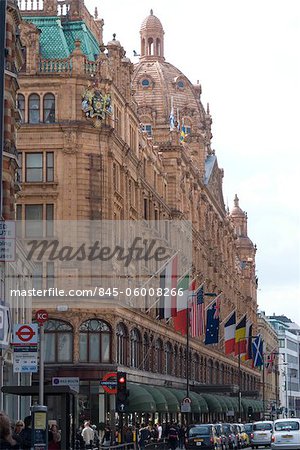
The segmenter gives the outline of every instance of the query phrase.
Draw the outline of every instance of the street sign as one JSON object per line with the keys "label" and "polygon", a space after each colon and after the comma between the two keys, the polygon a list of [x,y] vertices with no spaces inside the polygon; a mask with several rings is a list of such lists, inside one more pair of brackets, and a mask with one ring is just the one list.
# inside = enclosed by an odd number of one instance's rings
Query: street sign
{"label": "street sign", "polygon": [[117,394],[117,374],[116,372],[113,372],[105,374],[100,382],[100,384],[103,388],[104,391],[109,394]]}
{"label": "street sign", "polygon": [[38,370],[38,360],[37,356],[38,354],[36,349],[35,351],[30,347],[28,352],[28,347],[14,348],[13,359],[13,369],[14,373],[36,373]]}
{"label": "street sign", "polygon": [[52,385],[55,386],[68,386],[72,389],[79,393],[80,382],[79,377],[53,377],[52,380]]}
{"label": "street sign", "polygon": [[0,221],[0,261],[15,261],[16,245],[16,239],[15,222],[11,221]]}
{"label": "street sign", "polygon": [[8,305],[4,303],[5,304],[0,304],[0,349],[4,348],[3,349],[8,347],[10,343],[11,323],[10,310]]}
{"label": "street sign", "polygon": [[186,397],[182,400],[181,405],[181,412],[184,413],[190,413],[191,411],[191,402],[192,402],[191,398],[187,397]]}
{"label": "street sign", "polygon": [[39,325],[31,323],[33,324],[15,324],[13,330],[13,340],[12,345],[17,347],[24,346],[37,346],[38,344],[38,326]]}
{"label": "street sign", "polygon": [[42,324],[48,320],[48,312],[45,310],[38,310],[35,314],[35,318],[39,324],[40,325],[44,325]]}

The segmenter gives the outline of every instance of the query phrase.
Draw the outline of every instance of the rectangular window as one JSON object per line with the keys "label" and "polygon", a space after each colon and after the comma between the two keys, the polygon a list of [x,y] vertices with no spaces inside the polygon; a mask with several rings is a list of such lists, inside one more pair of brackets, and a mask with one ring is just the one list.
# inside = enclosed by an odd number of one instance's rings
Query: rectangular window
{"label": "rectangular window", "polygon": [[35,262],[34,264],[33,283],[33,287],[36,289],[43,289],[43,266],[42,262]]}
{"label": "rectangular window", "polygon": [[118,191],[119,189],[119,168],[117,164],[115,163],[113,163],[113,186],[115,191]]}
{"label": "rectangular window", "polygon": [[51,363],[49,362],[55,362],[55,334],[53,333],[45,333],[45,362]]}
{"label": "rectangular window", "polygon": [[54,180],[54,153],[52,152],[46,152],[46,181],[49,182],[53,182]]}
{"label": "rectangular window", "polygon": [[79,360],[82,362],[87,362],[87,333],[80,333],[79,336]]}
{"label": "rectangular window", "polygon": [[70,333],[58,333],[57,335],[58,347],[58,362],[72,362],[72,334]]}
{"label": "rectangular window", "polygon": [[148,218],[148,200],[146,199],[144,199],[144,219],[147,220]]}
{"label": "rectangular window", "polygon": [[54,221],[53,223],[54,217],[54,205],[52,204],[46,204],[46,236],[53,236],[54,232],[53,227]]}
{"label": "rectangular window", "polygon": [[43,180],[43,153],[26,153],[26,179],[25,177],[26,182],[42,182]]}
{"label": "rectangular window", "polygon": [[46,287],[47,289],[55,287],[54,286],[54,262],[47,262],[46,265]]}
{"label": "rectangular window", "polygon": [[102,333],[101,336],[101,361],[104,362],[110,362],[110,335],[106,333]]}
{"label": "rectangular window", "polygon": [[144,127],[144,131],[146,131],[149,137],[150,136],[151,138],[152,134],[152,126],[149,124],[145,124]]}
{"label": "rectangular window", "polygon": [[25,205],[25,231],[26,237],[39,237],[43,236],[43,205],[41,204],[35,204],[31,205]]}
{"label": "rectangular window", "polygon": [[17,181],[21,183],[22,181],[22,152],[18,152],[18,164],[17,177]]}
{"label": "rectangular window", "polygon": [[143,176],[146,177],[146,170],[147,164],[147,160],[145,157],[143,160]]}

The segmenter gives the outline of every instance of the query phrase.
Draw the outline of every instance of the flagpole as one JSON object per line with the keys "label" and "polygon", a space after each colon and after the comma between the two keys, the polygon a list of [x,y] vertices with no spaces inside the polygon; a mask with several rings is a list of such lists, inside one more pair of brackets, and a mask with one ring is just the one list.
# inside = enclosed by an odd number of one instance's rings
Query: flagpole
{"label": "flagpole", "polygon": [[[205,306],[205,311],[207,311],[216,300],[220,297],[223,292],[221,292],[216,296],[215,296],[213,300],[209,303],[209,306],[208,304],[206,308]],[[205,294],[204,295],[205,297]]]}
{"label": "flagpole", "polygon": [[[189,381],[190,375],[190,370],[189,353],[190,339],[189,335],[190,327],[190,319],[189,302],[188,295],[187,297],[186,320],[186,397],[189,398],[190,390],[190,385],[189,387],[190,379]],[[186,415],[186,425],[188,428],[189,424],[189,412],[187,412]]]}
{"label": "flagpole", "polygon": [[239,389],[238,408],[238,414],[239,412],[238,422],[241,423],[241,416],[242,402],[241,383],[241,360],[240,347],[240,343],[241,339],[238,339],[238,379]]}

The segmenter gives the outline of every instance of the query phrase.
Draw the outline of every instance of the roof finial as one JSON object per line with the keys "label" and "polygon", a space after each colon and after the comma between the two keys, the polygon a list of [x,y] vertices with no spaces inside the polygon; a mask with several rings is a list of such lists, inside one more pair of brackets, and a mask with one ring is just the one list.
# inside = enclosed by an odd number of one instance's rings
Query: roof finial
{"label": "roof finial", "polygon": [[239,197],[238,199],[237,194],[235,194],[234,202],[234,206],[237,207],[239,207]]}
{"label": "roof finial", "polygon": [[207,114],[209,115],[210,114],[210,110],[209,103],[207,103]]}
{"label": "roof finial", "polygon": [[98,17],[98,9],[96,5],[94,13],[94,18],[97,19]]}
{"label": "roof finial", "polygon": [[153,9],[150,10],[150,15],[153,15]]}
{"label": "roof finial", "polygon": [[116,38],[116,33],[113,33],[113,39],[115,42]]}

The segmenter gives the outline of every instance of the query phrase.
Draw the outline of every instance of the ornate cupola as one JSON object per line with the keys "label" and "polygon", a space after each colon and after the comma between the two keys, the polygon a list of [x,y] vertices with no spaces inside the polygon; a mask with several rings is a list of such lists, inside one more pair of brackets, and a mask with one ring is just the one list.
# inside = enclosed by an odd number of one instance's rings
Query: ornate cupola
{"label": "ornate cupola", "polygon": [[150,60],[164,60],[164,31],[161,23],[159,19],[153,14],[153,10],[151,8],[150,14],[143,22],[141,26],[140,32],[141,38],[141,60],[149,59]]}

